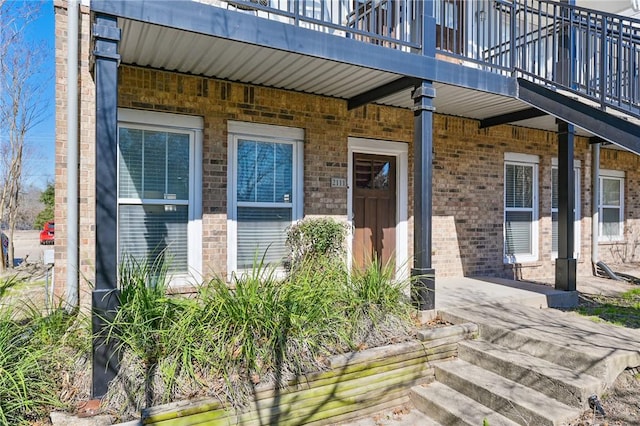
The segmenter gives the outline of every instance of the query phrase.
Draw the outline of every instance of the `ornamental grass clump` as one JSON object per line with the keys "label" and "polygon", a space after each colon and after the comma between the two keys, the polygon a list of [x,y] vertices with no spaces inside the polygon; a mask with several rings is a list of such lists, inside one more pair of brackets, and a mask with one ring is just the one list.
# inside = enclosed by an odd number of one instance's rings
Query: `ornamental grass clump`
{"label": "ornamental grass clump", "polygon": [[[0,424],[14,425],[31,424],[47,418],[50,410],[57,408],[66,408],[65,401],[70,402],[63,394],[62,385],[69,372],[73,371],[76,360],[85,353],[88,334],[83,336],[75,326],[80,320],[77,314],[71,315],[59,307],[44,313],[30,302],[7,301],[0,297],[0,384]],[[1,282],[0,287],[5,290],[19,283],[14,277]]]}
{"label": "ornamental grass clump", "polygon": [[252,386],[261,383],[271,383],[278,387],[297,374],[325,367],[323,360],[338,347],[347,346],[346,336],[340,334],[345,327],[345,317],[337,302],[343,300],[339,293],[344,287],[344,274],[342,282],[326,278],[337,276],[338,272],[315,274],[301,264],[296,274],[279,279],[274,268],[260,263],[250,273],[235,278],[231,286],[219,279],[212,280],[201,292],[201,305],[205,308],[202,316],[215,329],[214,336],[216,344],[212,348],[220,365],[219,369],[231,387],[228,392]]}
{"label": "ornamental grass clump", "polygon": [[[218,276],[200,285],[192,298],[167,295],[169,277],[165,266],[128,259],[120,272],[121,286],[120,306],[108,328],[108,338],[118,342],[123,361],[119,375],[110,387],[106,402],[120,418],[134,418],[142,407],[200,396],[212,396],[232,406],[244,406],[259,387],[283,387],[298,375],[326,369],[330,355],[408,339],[410,324],[400,285],[394,282],[392,270],[373,263],[364,272],[350,273],[344,260],[344,250],[326,251],[308,251],[296,260],[294,267],[287,273],[257,258],[251,271],[233,277],[230,283]],[[341,241],[330,247],[344,247]]]}
{"label": "ornamental grass clump", "polygon": [[392,263],[382,264],[375,257],[364,269],[354,269],[348,283],[352,301],[348,314],[352,319],[352,338],[359,348],[378,346],[409,339],[413,334],[412,324],[410,318],[410,307],[406,302],[403,290],[409,286],[408,280],[398,280],[394,278],[395,269]]}

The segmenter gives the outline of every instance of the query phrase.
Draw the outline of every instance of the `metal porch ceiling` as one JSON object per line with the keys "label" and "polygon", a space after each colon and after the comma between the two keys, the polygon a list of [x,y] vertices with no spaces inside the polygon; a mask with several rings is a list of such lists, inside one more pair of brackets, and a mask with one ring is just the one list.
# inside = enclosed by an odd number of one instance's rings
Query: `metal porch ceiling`
{"label": "metal porch ceiling", "polygon": [[[123,63],[134,65],[272,87],[346,99],[371,90],[402,77],[396,74],[278,50],[204,35],[121,18],[118,23],[122,31],[120,52]],[[435,83],[436,93],[435,106],[438,113],[477,119],[482,119],[527,108],[527,105],[516,99],[454,86]],[[411,90],[405,90],[382,99],[376,103],[405,108],[412,108]],[[549,130],[557,129],[554,117],[542,117],[515,124]]]}

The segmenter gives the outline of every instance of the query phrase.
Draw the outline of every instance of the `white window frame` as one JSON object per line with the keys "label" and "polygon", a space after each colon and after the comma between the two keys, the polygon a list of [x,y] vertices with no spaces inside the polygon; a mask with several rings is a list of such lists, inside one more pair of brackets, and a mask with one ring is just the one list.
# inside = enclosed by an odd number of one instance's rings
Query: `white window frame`
{"label": "white window frame", "polygon": [[[599,173],[599,189],[598,212],[599,219],[598,230],[598,241],[603,242],[622,241],[624,237],[625,218],[624,213],[624,190],[625,172],[616,170],[601,169]],[[620,231],[618,236],[603,236],[603,208],[619,208],[619,217]],[[610,205],[603,205],[604,194],[603,187],[603,179],[618,180],[620,183],[620,206]]]}
{"label": "white window frame", "polygon": [[[539,213],[539,194],[538,179],[539,157],[535,155],[515,153],[504,153],[503,180],[503,260],[505,264],[532,262],[539,260],[539,227],[538,223]],[[506,169],[507,165],[514,165],[532,167],[533,171],[532,194],[532,208],[507,208],[506,204],[507,200],[506,181]],[[532,252],[519,254],[506,254],[506,215],[508,211],[532,212],[531,231],[531,242]]]}
{"label": "white window frame", "polygon": [[[227,125],[228,135],[227,202],[227,279],[231,280],[235,274],[240,275],[248,271],[237,268],[237,208],[238,204],[237,197],[237,153],[238,139],[256,139],[260,141],[279,143],[290,143],[293,147],[293,159],[292,194],[293,200],[291,204],[292,214],[292,224],[303,218],[304,200],[303,182],[304,156],[304,130],[299,128],[232,121],[228,121]],[[275,203],[273,207],[282,207],[283,203]],[[250,203],[243,203],[244,206],[250,206]],[[266,203],[259,203],[261,207]]]}
{"label": "white window frame", "polygon": [[408,233],[408,162],[408,147],[407,143],[354,137],[348,137],[347,201],[347,214],[349,225],[349,235],[347,239],[347,247],[348,253],[347,264],[350,269],[353,259],[353,232],[355,225],[353,221],[354,214],[353,201],[353,154],[357,153],[396,156],[396,248],[395,253],[396,279],[400,281],[408,280],[410,273],[410,261],[408,253],[409,238]]}
{"label": "white window frame", "polygon": [[[581,234],[581,164],[580,160],[574,160],[574,207],[574,258],[578,259],[580,254]],[[552,170],[558,168],[558,159],[554,157],[552,160]],[[552,248],[551,255],[553,260],[558,257],[558,252]],[[558,212],[558,208],[553,208],[552,204],[551,211],[552,214]],[[551,190],[551,195],[553,199],[553,184]]]}
{"label": "white window frame", "polygon": [[[171,274],[170,285],[175,286],[196,284],[202,281],[203,276],[202,271],[202,172],[203,150],[202,146],[204,122],[203,117],[118,108],[118,136],[120,127],[144,130],[167,131],[175,131],[188,134],[190,141],[189,176],[189,202],[176,200],[173,204],[180,205],[188,205],[188,223],[187,227],[188,251],[188,272],[184,274]],[[154,204],[160,204],[160,202],[152,202],[144,199],[118,198],[118,207],[122,204],[131,205]],[[117,176],[119,176],[119,160]],[[118,226],[118,242],[119,240],[119,224]],[[118,144],[118,158],[119,156],[119,142]]]}

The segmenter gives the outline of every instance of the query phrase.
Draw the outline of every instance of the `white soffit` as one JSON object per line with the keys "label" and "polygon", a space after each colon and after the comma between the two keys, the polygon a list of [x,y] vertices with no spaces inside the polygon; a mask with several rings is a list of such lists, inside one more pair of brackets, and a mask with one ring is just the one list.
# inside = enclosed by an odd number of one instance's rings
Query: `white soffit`
{"label": "white soffit", "polygon": [[123,63],[248,83],[348,99],[370,89],[398,79],[399,75],[282,51],[252,45],[128,20],[121,20],[122,36],[120,51]]}

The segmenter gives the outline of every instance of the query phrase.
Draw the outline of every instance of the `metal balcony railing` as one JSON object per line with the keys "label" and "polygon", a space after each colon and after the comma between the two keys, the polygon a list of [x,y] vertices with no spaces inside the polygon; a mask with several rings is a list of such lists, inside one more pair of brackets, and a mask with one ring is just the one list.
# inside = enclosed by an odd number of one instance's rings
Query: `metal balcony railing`
{"label": "metal balcony railing", "polygon": [[[598,103],[603,109],[610,107],[632,115],[640,117],[640,20],[574,6],[551,0],[490,0],[491,1],[457,2],[466,9],[460,12],[444,7],[436,8],[437,33],[436,37],[438,53],[462,59],[469,65],[496,72],[521,76],[538,83],[569,91]],[[457,3],[449,0],[442,0],[441,4]]]}
{"label": "metal balcony railing", "polygon": [[[208,0],[221,7],[323,32],[414,53],[422,53],[423,44],[435,41],[437,53],[458,59],[465,65],[504,74],[524,77],[538,83],[572,92],[598,103],[603,109],[610,107],[640,117],[640,20],[583,8],[552,0],[435,0],[430,2],[412,0]],[[432,28],[435,20],[435,37],[422,33],[425,26]],[[425,14],[433,18],[424,19]]]}
{"label": "metal balcony railing", "polygon": [[251,13],[261,17],[323,32],[377,44],[390,48],[408,51],[420,51],[420,31],[416,30],[422,27],[416,22],[422,15],[423,2],[419,0],[228,0],[215,2],[218,6],[247,13]]}

